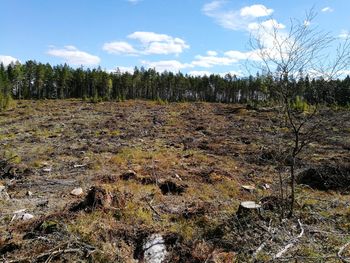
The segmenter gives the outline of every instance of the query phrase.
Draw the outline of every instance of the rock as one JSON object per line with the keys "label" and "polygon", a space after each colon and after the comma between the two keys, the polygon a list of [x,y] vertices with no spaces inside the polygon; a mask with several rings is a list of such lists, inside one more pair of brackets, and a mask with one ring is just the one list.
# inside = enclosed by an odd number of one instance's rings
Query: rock
{"label": "rock", "polygon": [[165,242],[163,238],[160,234],[154,234],[147,238],[147,239],[143,246],[144,256],[144,262],[149,263],[162,263],[165,259],[168,252],[167,253]]}
{"label": "rock", "polygon": [[34,194],[30,191],[27,191],[26,195],[30,197]]}
{"label": "rock", "polygon": [[25,213],[23,214],[21,219],[25,221],[28,220],[32,219],[33,218],[35,217],[33,215],[28,213]]}
{"label": "rock", "polygon": [[11,221],[16,220],[25,220],[23,221],[29,220],[35,217],[34,216],[34,215],[24,212],[27,210],[25,209],[22,209],[18,210],[12,213],[14,214],[11,220]]}
{"label": "rock", "polygon": [[83,194],[83,189],[80,187],[73,189],[70,193],[70,194],[75,196],[79,196]]}

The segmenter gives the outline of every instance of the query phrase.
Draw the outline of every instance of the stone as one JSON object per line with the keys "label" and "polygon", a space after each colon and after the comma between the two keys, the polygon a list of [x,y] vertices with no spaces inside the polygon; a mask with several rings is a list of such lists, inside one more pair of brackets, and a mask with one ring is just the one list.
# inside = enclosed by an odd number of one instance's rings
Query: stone
{"label": "stone", "polygon": [[30,191],[27,191],[26,195],[30,197],[31,196],[34,194]]}
{"label": "stone", "polygon": [[149,263],[162,263],[165,259],[168,252],[167,253],[165,242],[163,238],[160,234],[154,234],[147,238],[147,239],[143,246],[144,256],[144,262]]}
{"label": "stone", "polygon": [[22,220],[27,221],[25,220],[29,220],[35,217],[33,215],[28,213],[24,213],[21,218]]}
{"label": "stone", "polygon": [[11,221],[19,219],[19,220],[23,220],[26,221],[31,219],[34,218],[34,215],[24,212],[27,210],[25,209],[22,209],[18,210],[12,213],[14,214],[11,220]]}
{"label": "stone", "polygon": [[70,194],[75,196],[79,196],[83,194],[83,189],[80,187],[73,189],[70,193]]}

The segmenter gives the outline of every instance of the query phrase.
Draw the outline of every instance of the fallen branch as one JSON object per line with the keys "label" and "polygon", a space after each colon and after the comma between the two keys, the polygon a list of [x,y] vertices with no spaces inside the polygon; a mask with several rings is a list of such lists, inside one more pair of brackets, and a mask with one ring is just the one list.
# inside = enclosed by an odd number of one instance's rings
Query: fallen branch
{"label": "fallen branch", "polygon": [[272,220],[270,220],[268,229],[267,230],[271,235],[272,237],[268,240],[264,241],[256,250],[253,254],[253,257],[256,258],[257,258],[258,253],[265,247],[268,242],[272,242],[272,241],[274,238],[275,230],[273,230],[271,234],[271,231],[270,233],[271,227]]}
{"label": "fallen branch", "polygon": [[[71,244],[70,242],[66,242],[57,246],[54,248],[46,252],[44,252],[38,255],[34,258],[33,257],[34,256],[19,259],[9,260],[4,259],[4,262],[8,263],[31,262],[34,260],[34,262],[43,261],[45,260],[45,263],[49,263],[54,258],[62,254],[77,253],[82,253],[88,256],[97,251],[98,251],[96,248],[90,245],[83,242],[77,241]],[[61,248],[62,246],[66,246],[75,245],[80,247],[76,248]]]}
{"label": "fallen branch", "polygon": [[291,240],[283,249],[274,256],[274,259],[280,258],[284,254],[297,243],[298,240],[302,237],[304,233],[304,229],[300,220],[301,219],[298,219],[298,223],[301,230],[300,234],[296,237]]}
{"label": "fallen branch", "polygon": [[[46,252],[39,255],[35,258],[35,262],[42,260],[47,257],[48,257],[45,262],[45,263],[49,263],[53,258],[61,254],[72,253],[82,252],[83,251],[79,248],[75,248],[75,249],[61,249],[54,251],[50,252]],[[27,257],[25,258],[18,259],[12,260],[7,260],[5,259],[4,263],[10,263],[29,262],[27,261],[32,262],[33,258],[34,257]]]}
{"label": "fallen branch", "polygon": [[82,168],[87,166],[87,164],[77,164],[73,165],[73,168]]}
{"label": "fallen branch", "polygon": [[47,261],[46,259],[45,263],[49,263],[55,257],[61,254],[72,253],[79,253],[83,251],[79,248],[80,249],[65,249],[61,250],[61,249],[48,253],[44,253],[38,256],[37,259],[38,260],[42,258],[44,258],[48,256]]}
{"label": "fallen branch", "polygon": [[[291,262],[291,260],[295,260],[293,262],[296,260],[314,260],[311,262],[324,262],[324,260],[334,259],[338,259],[340,258],[336,255],[322,256],[313,256],[315,257],[309,256],[311,257],[305,256],[301,256],[293,255],[295,256],[281,257],[277,259],[274,259],[274,262],[279,261],[286,261]],[[343,259],[350,259],[350,257],[343,257]],[[344,261],[347,262],[349,261]]]}
{"label": "fallen branch", "polygon": [[161,216],[151,204],[148,200],[145,199],[145,200],[147,204],[154,213],[159,217],[160,221],[162,220]]}
{"label": "fallen branch", "polygon": [[[256,258],[258,254],[266,245],[268,241],[264,241],[256,250],[253,254],[253,257]],[[268,240],[270,241],[273,239]]]}
{"label": "fallen branch", "polygon": [[346,247],[348,247],[350,245],[350,241],[348,242],[340,248],[337,254],[337,255],[341,261],[345,263],[349,263],[350,261],[344,257],[343,258],[342,254]]}

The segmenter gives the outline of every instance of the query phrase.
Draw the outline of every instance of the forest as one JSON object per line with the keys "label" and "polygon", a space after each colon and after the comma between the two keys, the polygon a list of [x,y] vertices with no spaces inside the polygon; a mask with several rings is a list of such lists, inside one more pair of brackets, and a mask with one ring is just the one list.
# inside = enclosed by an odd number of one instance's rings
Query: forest
{"label": "forest", "polygon": [[[279,79],[272,75],[260,75],[241,77],[229,74],[223,76],[216,74],[200,76],[194,76],[182,73],[164,72],[160,73],[153,69],[135,68],[133,73],[122,72],[118,69],[110,73],[98,67],[92,69],[80,67],[72,68],[66,64],[53,66],[49,64],[44,64],[30,60],[22,64],[18,62],[5,66],[0,63],[0,108],[5,108],[11,98],[16,99],[62,99],[77,98],[94,102],[103,101],[120,101],[131,99],[161,100],[171,102],[196,101],[232,103],[263,102],[273,102],[276,98],[275,87]],[[305,74],[298,74],[302,77],[295,79],[292,75],[288,77],[289,90],[293,90],[293,96],[297,96],[309,103],[313,104],[322,102],[328,105],[348,106],[350,102],[350,77],[328,81],[322,78],[312,78]]]}

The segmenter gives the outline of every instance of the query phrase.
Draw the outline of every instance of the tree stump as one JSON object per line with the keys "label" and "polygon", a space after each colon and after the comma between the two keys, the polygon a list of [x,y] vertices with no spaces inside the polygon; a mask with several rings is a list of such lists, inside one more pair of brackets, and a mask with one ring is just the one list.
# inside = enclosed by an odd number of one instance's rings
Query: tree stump
{"label": "tree stump", "polygon": [[260,214],[261,206],[253,201],[245,201],[240,203],[238,210],[236,214],[238,218],[243,218],[257,216]]}

